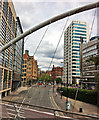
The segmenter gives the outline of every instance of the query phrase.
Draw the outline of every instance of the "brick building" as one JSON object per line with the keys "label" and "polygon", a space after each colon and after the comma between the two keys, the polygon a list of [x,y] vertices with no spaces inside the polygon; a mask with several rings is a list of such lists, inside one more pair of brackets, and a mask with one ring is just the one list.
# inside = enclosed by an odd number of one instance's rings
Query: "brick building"
{"label": "brick building", "polygon": [[23,72],[22,81],[22,85],[25,85],[31,83],[36,80],[37,80],[38,74],[38,69],[37,60],[34,59],[34,56],[29,56],[29,52],[30,51],[26,50],[24,55],[23,58],[23,70],[22,74]]}
{"label": "brick building", "polygon": [[51,78],[54,79],[60,77],[58,78],[62,78],[63,74],[63,67],[59,67],[58,65],[58,67],[54,67],[54,64],[51,72]]}

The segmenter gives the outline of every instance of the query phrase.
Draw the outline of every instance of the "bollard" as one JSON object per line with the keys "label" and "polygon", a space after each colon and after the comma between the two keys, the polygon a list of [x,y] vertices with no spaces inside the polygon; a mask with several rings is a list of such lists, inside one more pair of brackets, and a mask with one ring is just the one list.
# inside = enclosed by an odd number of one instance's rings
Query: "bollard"
{"label": "bollard", "polygon": [[82,112],[82,108],[79,108],[79,112]]}
{"label": "bollard", "polygon": [[71,107],[71,102],[70,101],[66,101],[66,111],[70,111]]}

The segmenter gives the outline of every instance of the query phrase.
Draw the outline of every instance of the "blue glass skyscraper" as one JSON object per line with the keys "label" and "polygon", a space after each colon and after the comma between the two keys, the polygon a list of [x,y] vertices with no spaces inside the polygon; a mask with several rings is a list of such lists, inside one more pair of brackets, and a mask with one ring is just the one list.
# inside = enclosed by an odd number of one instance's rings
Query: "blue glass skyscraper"
{"label": "blue glass skyscraper", "polygon": [[88,40],[89,39],[88,32],[88,26],[86,22],[74,21],[73,20],[66,30],[64,34],[64,79],[63,79],[64,81],[62,82],[67,82],[67,77],[68,79],[68,83],[71,84],[77,80],[80,80],[80,42],[81,44],[80,39],[81,36],[83,39],[83,44],[85,44]]}

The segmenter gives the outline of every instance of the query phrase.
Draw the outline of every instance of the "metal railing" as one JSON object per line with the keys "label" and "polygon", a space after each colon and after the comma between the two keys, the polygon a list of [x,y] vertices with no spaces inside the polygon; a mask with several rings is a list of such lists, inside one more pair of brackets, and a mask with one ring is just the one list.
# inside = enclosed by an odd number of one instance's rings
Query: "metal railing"
{"label": "metal railing", "polygon": [[[93,119],[91,120],[95,119],[99,119],[99,116],[90,115],[78,113],[76,112],[67,111],[58,109],[51,108],[43,106],[35,105],[31,104],[33,105],[30,104],[18,102],[6,100],[1,100],[3,99],[0,100],[1,102],[4,101],[2,102],[13,103],[15,108],[15,105],[19,105],[28,106],[33,108],[33,107],[45,109],[50,111],[51,109],[53,111],[54,115],[55,118],[56,116],[56,112],[60,112],[61,113],[75,115],[85,117]],[[5,103],[0,103],[0,104],[4,105],[2,104],[7,105],[6,103]],[[74,120],[76,119],[74,118],[70,118]],[[23,107],[22,109],[27,109]],[[9,107],[9,104],[8,105]],[[17,107],[18,109],[18,106]]]}

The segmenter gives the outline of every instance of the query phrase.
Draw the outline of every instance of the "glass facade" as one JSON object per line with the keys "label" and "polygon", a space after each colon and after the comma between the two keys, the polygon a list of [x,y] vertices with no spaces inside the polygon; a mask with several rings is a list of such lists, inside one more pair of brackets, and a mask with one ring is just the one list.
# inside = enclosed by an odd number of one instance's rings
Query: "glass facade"
{"label": "glass facade", "polygon": [[88,27],[86,23],[84,22],[77,21],[73,21],[68,27],[65,32],[64,35],[64,78],[66,82],[67,80],[67,61],[68,63],[68,79],[70,84],[71,84],[74,78],[79,79],[80,79],[80,52],[81,36],[83,39],[83,44],[85,44],[88,39]]}
{"label": "glass facade", "polygon": [[[24,47],[23,49],[24,43],[24,39],[23,39],[19,41],[15,44],[15,50],[14,59],[13,74],[12,89],[13,90],[15,90],[18,86],[19,88],[19,85],[21,81],[22,66],[23,51]],[[23,32],[19,18],[18,16],[16,19],[16,37],[23,33]]]}
{"label": "glass facade", "polygon": [[[10,4],[6,1],[5,3],[4,0],[1,0],[0,3],[0,24],[1,22],[0,27],[0,47],[1,47],[10,41],[11,41],[12,38],[15,38],[15,32],[12,31],[15,31],[16,22],[15,18],[16,20],[16,14],[14,8],[13,3]],[[12,45],[12,46],[8,48],[2,52],[0,54],[0,88],[1,92],[2,90],[6,91],[4,92],[11,91],[12,83],[12,72],[13,68],[14,56],[14,45]]]}

